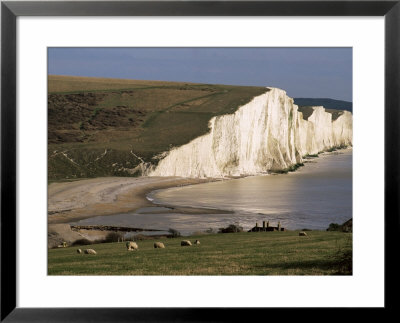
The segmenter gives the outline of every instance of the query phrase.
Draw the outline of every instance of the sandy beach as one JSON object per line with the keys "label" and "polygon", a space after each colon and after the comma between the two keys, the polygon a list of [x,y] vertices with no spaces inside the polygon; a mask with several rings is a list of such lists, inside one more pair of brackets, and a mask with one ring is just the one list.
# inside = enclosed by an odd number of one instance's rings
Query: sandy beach
{"label": "sandy beach", "polygon": [[[131,212],[144,207],[155,206],[145,197],[148,193],[154,190],[180,186],[197,184],[212,181],[209,179],[195,179],[175,177],[140,177],[136,178],[126,177],[109,177],[103,178],[88,179],[70,182],[51,183],[48,187],[48,224],[67,223],[101,215],[109,215],[127,212]],[[178,211],[185,213],[197,213],[201,210],[183,208]],[[209,212],[219,212],[215,210],[209,210]],[[202,214],[208,210],[202,209]]]}
{"label": "sandy beach", "polygon": [[[192,179],[176,177],[108,177],[104,178],[85,179],[69,182],[50,183],[48,187],[48,248],[55,247],[65,241],[69,243],[82,238],[91,240],[100,239],[104,239],[109,232],[105,231],[91,230],[86,230],[72,231],[68,223],[75,222],[80,220],[98,216],[112,215],[127,212],[133,212],[141,208],[155,206],[146,197],[147,194],[154,190],[180,186],[192,185],[212,181],[211,179]],[[171,208],[170,211],[186,214],[213,213],[217,213],[220,211],[213,209],[177,208]],[[166,209],[165,213],[170,212]]]}

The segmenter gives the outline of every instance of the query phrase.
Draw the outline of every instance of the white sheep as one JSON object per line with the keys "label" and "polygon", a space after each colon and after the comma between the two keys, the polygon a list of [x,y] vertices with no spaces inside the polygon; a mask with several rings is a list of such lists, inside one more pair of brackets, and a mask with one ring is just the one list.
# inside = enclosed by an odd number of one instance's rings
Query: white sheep
{"label": "white sheep", "polygon": [[154,244],[154,248],[165,248],[164,244],[161,242],[155,242]]}
{"label": "white sheep", "polygon": [[181,242],[181,246],[192,246],[191,242],[188,240],[182,240]]}
{"label": "white sheep", "polygon": [[138,246],[135,242],[129,241],[127,243],[126,241],[126,246],[128,250],[129,251],[138,250]]}
{"label": "white sheep", "polygon": [[91,254],[95,255],[98,253],[93,249],[85,249],[84,252],[86,254]]}

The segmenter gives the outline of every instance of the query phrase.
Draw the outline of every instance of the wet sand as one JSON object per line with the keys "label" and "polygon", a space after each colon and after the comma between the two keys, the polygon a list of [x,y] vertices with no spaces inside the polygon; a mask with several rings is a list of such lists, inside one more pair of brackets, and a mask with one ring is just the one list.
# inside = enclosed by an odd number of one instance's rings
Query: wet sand
{"label": "wet sand", "polygon": [[[64,223],[68,223],[97,216],[110,215],[128,212],[133,212],[141,208],[155,206],[146,197],[147,194],[155,190],[179,186],[191,185],[213,181],[212,179],[195,179],[175,177],[141,177],[137,178],[123,177],[108,177],[82,180],[71,182],[53,183],[48,186],[48,224]],[[227,212],[213,209],[177,208],[169,208],[174,212],[193,214],[197,214]]]}

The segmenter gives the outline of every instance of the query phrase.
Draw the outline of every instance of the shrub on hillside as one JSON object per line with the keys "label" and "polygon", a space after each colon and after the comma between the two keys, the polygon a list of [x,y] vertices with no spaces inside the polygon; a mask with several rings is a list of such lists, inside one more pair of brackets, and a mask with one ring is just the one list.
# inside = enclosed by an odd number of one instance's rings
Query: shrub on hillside
{"label": "shrub on hillside", "polygon": [[232,224],[225,228],[220,228],[218,232],[219,233],[230,233],[243,232],[243,227],[242,227],[238,225]]}
{"label": "shrub on hillside", "polygon": [[105,242],[117,242],[122,241],[124,236],[120,233],[116,232],[110,232],[106,237],[104,241]]}
{"label": "shrub on hillside", "polygon": [[75,246],[88,245],[95,243],[94,242],[89,240],[85,238],[81,238],[83,239],[79,239],[75,241],[71,244],[71,246]]}
{"label": "shrub on hillside", "polygon": [[342,224],[343,225],[340,225],[336,223],[331,223],[327,229],[325,230],[328,231],[333,231],[348,232],[352,232],[352,218],[350,219]]}
{"label": "shrub on hillside", "polygon": [[328,229],[327,227],[326,231],[341,231],[341,226],[339,224],[335,223],[330,223]]}
{"label": "shrub on hillside", "polygon": [[171,227],[168,231],[172,236],[174,238],[182,236],[180,235],[182,234],[178,231],[172,228]]}

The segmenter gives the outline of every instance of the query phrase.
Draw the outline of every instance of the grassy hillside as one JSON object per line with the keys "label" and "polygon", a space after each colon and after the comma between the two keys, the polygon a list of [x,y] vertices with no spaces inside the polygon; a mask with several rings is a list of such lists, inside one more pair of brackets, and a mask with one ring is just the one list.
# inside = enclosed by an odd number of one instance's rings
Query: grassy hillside
{"label": "grassy hillside", "polygon": [[[272,232],[218,234],[203,235],[188,237],[192,242],[198,238],[202,244],[189,247],[180,247],[180,238],[138,241],[139,251],[127,251],[124,243],[106,243],[87,246],[52,249],[48,250],[48,275],[55,275],[324,275],[351,274],[352,252],[351,239],[352,233],[317,231],[308,231],[306,237],[300,237],[298,231]],[[77,254],[77,248],[94,248],[98,255]],[[154,241],[162,241],[165,245],[166,249],[153,249]]]}
{"label": "grassy hillside", "polygon": [[138,165],[142,162],[157,162],[158,155],[174,146],[180,146],[208,132],[208,122],[213,116],[232,113],[240,106],[246,104],[254,97],[266,92],[265,87],[253,87],[154,81],[147,81],[61,76],[50,76],[48,80],[48,160],[49,180],[55,180],[103,176],[134,176],[140,173]]}
{"label": "grassy hillside", "polygon": [[[299,106],[298,111],[302,112],[304,121],[305,120],[309,120],[307,119],[311,116],[314,111],[314,110],[313,106]],[[344,113],[344,110],[331,109],[325,108],[325,111],[332,114],[332,121],[336,120],[340,116]]]}
{"label": "grassy hillside", "polygon": [[294,103],[300,107],[313,106],[323,106],[327,109],[342,110],[346,110],[352,112],[352,102],[323,98],[294,98]]}

